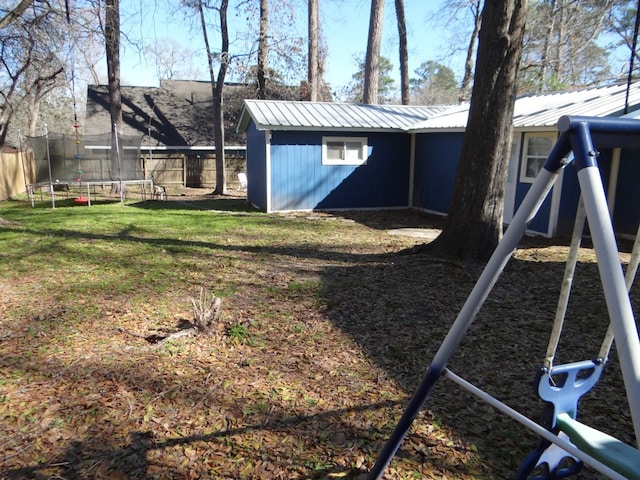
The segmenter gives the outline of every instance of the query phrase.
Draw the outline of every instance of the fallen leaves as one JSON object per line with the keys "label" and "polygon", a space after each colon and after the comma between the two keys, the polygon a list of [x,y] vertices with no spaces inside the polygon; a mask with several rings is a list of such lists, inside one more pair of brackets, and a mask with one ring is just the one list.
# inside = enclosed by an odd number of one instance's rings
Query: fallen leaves
{"label": "fallen leaves", "polygon": [[[116,283],[121,262],[145,261],[139,270],[152,269],[153,255],[166,256],[146,237],[138,241],[147,249],[105,262],[98,274],[94,258],[76,258],[75,272],[86,270],[96,276],[95,285],[85,278],[64,292],[64,279],[41,276],[34,267],[0,284],[0,338],[0,476],[84,478],[359,479],[370,469],[478,275],[479,267],[436,262],[424,257],[394,255],[415,241],[385,233],[389,224],[424,225],[428,218],[414,212],[370,212],[349,215],[348,221],[322,222],[327,216],[277,218],[269,237],[252,238],[251,216],[244,217],[242,229],[225,231],[225,246],[188,239],[165,241],[161,249],[171,252],[171,268],[181,271],[159,294],[150,284],[131,281],[119,291],[96,286]],[[521,249],[453,359],[452,368],[535,418],[541,408],[529,384],[543,355],[555,303],[565,247],[542,245]],[[384,478],[394,479],[429,478],[440,479],[502,478],[511,476],[537,439],[443,380],[416,421]],[[167,334],[192,313],[187,298],[211,276],[224,291],[224,321],[240,327],[216,339],[199,336],[177,339],[150,350],[145,339],[117,333],[117,327],[145,336]],[[591,330],[603,322],[593,318],[597,300],[577,296],[573,301],[574,313],[561,347],[565,356],[588,356],[594,344]],[[632,435],[613,360],[610,374],[600,388],[611,401],[595,406],[585,403],[583,416],[608,425],[629,439]],[[595,269],[586,261],[584,285],[593,285]],[[65,241],[69,251],[84,239],[78,235]],[[119,239],[122,254],[128,245]],[[255,221],[270,222],[260,215]]]}

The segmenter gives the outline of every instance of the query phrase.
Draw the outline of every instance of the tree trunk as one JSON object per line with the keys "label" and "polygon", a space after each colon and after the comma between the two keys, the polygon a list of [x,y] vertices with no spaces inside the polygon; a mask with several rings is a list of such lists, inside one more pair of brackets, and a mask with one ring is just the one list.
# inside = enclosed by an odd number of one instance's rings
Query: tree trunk
{"label": "tree trunk", "polygon": [[365,62],[363,99],[363,104],[377,104],[378,100],[380,65],[380,50],[382,34],[384,6],[384,0],[371,0],[371,9],[368,41]]}
{"label": "tree trunk", "polygon": [[478,38],[481,26],[482,20],[480,0],[474,0],[473,2],[474,28],[468,45],[463,78],[460,86],[458,98],[459,104],[467,100],[469,87],[473,74],[473,61],[476,42]]}
{"label": "tree trunk", "polygon": [[213,101],[214,123],[214,141],[216,152],[216,187],[214,193],[221,195],[227,194],[226,183],[226,170],[224,124],[223,93],[224,83],[228,66],[229,56],[229,40],[227,18],[227,11],[229,0],[221,0],[220,11],[219,9],[221,44],[221,52],[220,65],[215,86]]}
{"label": "tree trunk", "polygon": [[111,130],[115,124],[119,132],[122,122],[122,105],[120,83],[120,59],[119,55],[120,45],[120,29],[119,0],[106,0],[105,7],[105,40],[108,76],[108,88],[110,107]]}
{"label": "tree trunk", "polygon": [[408,105],[410,101],[409,72],[408,69],[408,51],[407,36],[405,12],[403,0],[395,0],[396,14],[398,27],[399,41],[399,55],[400,65],[401,87],[401,103],[404,105]]}
{"label": "tree trunk", "polygon": [[562,68],[562,59],[567,57],[565,55],[567,47],[565,43],[566,39],[566,26],[567,6],[565,0],[560,0],[559,3],[557,15],[559,15],[557,22],[558,28],[555,36],[556,44],[556,48],[552,50],[554,53],[553,57],[550,61],[551,67],[551,75],[558,76]]}
{"label": "tree trunk", "polygon": [[514,104],[516,96],[516,78],[521,54],[525,20],[526,0],[497,0],[485,3],[483,10],[475,77],[470,106],[469,118],[463,142],[451,207],[446,225],[440,236],[433,242],[426,245],[425,251],[439,256],[456,258],[469,261],[488,260],[502,235],[502,225],[504,201],[504,184],[511,143]]}
{"label": "tree trunk", "polygon": [[259,31],[258,54],[257,76],[258,88],[258,99],[266,99],[266,82],[265,78],[268,61],[268,0],[260,0],[260,20]]}
{"label": "tree trunk", "polygon": [[28,109],[28,121],[27,136],[35,136],[37,127],[37,122],[39,114],[41,103],[42,97],[40,93],[37,88],[33,90],[35,90],[29,98]]}
{"label": "tree trunk", "polygon": [[227,20],[227,16],[228,0],[221,0],[219,11],[221,42],[220,67],[216,78],[213,65],[213,55],[211,52],[206,25],[203,0],[198,0],[197,6],[200,16],[204,40],[206,48],[212,91],[213,107],[212,105],[213,117],[216,175],[216,186],[212,194],[223,195],[227,194],[226,185],[226,167],[224,147],[225,143],[224,136],[223,88],[229,59],[229,42]]}
{"label": "tree trunk", "polygon": [[308,86],[309,100],[313,102],[318,101],[319,79],[319,21],[318,0],[308,0]]}
{"label": "tree trunk", "polygon": [[[111,140],[110,161],[111,164],[112,180],[122,180],[121,175],[121,171],[120,158],[118,154],[118,136],[121,132],[122,118],[122,105],[120,83],[120,59],[119,55],[120,43],[120,29],[119,0],[106,0],[105,5],[105,26],[104,31],[107,62],[108,88],[109,102]],[[120,189],[121,183],[117,182],[113,182],[111,186],[111,193],[122,193]]]}

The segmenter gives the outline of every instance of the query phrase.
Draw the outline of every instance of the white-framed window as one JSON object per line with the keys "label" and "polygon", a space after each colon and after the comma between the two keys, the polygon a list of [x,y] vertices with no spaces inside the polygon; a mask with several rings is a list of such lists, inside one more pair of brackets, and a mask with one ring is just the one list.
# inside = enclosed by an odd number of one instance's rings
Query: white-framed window
{"label": "white-framed window", "polygon": [[367,137],[322,137],[322,165],[361,165],[366,164],[368,153]]}
{"label": "white-framed window", "polygon": [[529,183],[533,182],[542,168],[555,143],[557,136],[552,133],[526,133],[525,137],[520,174],[520,181]]}

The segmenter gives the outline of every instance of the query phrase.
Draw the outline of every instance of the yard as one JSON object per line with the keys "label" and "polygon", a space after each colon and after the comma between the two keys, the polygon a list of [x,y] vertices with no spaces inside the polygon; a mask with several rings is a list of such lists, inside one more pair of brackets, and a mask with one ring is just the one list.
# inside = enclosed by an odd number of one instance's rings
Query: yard
{"label": "yard", "polygon": [[[242,198],[219,198],[187,192],[170,195],[167,201],[128,201],[126,206],[107,196],[95,200],[90,209],[61,199],[54,210],[45,201],[32,208],[25,199],[0,203],[0,478],[69,479],[217,478],[224,479],[284,479],[365,478],[482,268],[405,252],[424,239],[389,233],[400,228],[438,229],[441,219],[410,211],[279,214],[269,215],[251,210]],[[542,362],[552,323],[567,250],[566,240],[524,239],[450,364],[452,370],[535,420],[543,409],[531,385]],[[537,437],[447,380],[440,381],[387,472],[387,479],[512,478],[520,462],[537,444]],[[596,356],[608,322],[590,249],[583,249],[557,363],[588,359]],[[632,444],[633,432],[615,352],[604,378],[581,403],[581,420]],[[193,320],[190,298],[198,298],[201,286],[223,299],[220,335],[186,337],[167,342],[153,342]],[[623,259],[627,261],[630,245],[623,241]],[[599,478],[587,469],[580,478]],[[637,287],[632,290],[635,306],[640,294]]]}

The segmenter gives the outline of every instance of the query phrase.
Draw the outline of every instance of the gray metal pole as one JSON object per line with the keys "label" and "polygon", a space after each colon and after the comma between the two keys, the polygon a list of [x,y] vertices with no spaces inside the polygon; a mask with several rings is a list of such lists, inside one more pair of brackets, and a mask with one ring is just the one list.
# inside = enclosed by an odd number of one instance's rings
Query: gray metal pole
{"label": "gray metal pole", "polygon": [[640,441],[640,341],[620,259],[616,240],[608,209],[599,169],[595,167],[587,167],[578,171],[578,178],[583,195],[587,216],[608,311],[615,338],[615,342],[635,432],[636,439]]}

